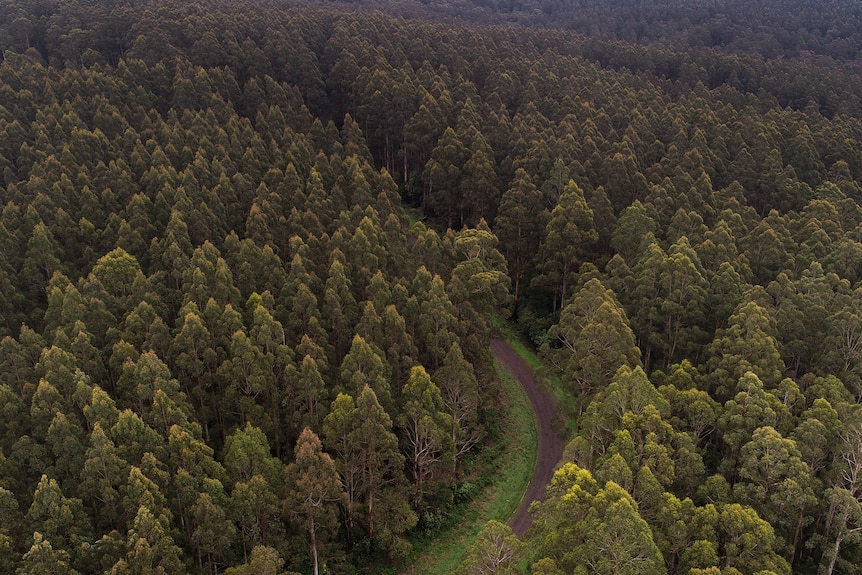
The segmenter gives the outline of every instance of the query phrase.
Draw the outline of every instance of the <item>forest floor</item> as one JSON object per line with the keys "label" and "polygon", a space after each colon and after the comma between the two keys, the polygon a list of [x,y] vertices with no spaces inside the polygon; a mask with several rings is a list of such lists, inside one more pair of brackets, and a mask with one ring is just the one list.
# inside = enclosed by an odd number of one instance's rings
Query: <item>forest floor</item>
{"label": "forest floor", "polygon": [[556,409],[554,398],[537,379],[531,369],[507,342],[495,338],[491,343],[491,349],[496,359],[521,386],[529,398],[536,416],[538,449],[534,473],[518,509],[509,522],[514,533],[520,538],[532,524],[532,517],[529,513],[529,507],[533,501],[544,499],[546,487],[552,478],[555,468],[561,457],[565,441],[553,428],[552,423],[555,417]]}

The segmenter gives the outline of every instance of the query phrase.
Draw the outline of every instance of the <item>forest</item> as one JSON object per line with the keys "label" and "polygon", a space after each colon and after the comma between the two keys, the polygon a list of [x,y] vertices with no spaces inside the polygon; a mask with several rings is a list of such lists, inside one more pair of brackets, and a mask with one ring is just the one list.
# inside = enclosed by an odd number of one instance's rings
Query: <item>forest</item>
{"label": "forest", "polygon": [[0,572],[21,575],[396,573],[415,559],[416,538],[435,535],[455,508],[474,498],[506,410],[489,347],[495,322],[508,322],[543,360],[543,374],[574,398],[564,415],[572,432],[545,501],[533,505],[534,526],[520,539],[504,523],[488,522],[465,555],[458,573],[727,575],[862,574],[862,8],[849,0],[675,2],[670,0],[385,0],[319,3],[284,0],[0,0]]}

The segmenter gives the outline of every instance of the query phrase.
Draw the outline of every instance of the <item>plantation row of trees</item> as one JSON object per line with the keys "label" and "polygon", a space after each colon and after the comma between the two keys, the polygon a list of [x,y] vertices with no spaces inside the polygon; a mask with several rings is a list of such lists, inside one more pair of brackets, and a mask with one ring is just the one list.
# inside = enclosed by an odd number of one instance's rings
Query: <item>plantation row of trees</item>
{"label": "plantation row of trees", "polygon": [[[487,526],[464,564],[466,572],[490,561],[502,570],[528,564],[533,573],[854,573],[861,563],[862,493],[859,488],[862,306],[862,117],[860,77],[848,66],[705,49],[691,50],[683,43],[645,46],[551,29],[438,23],[417,5],[404,18],[329,5],[186,3],[3,3],[0,36],[7,47],[0,69],[0,363],[0,556],[4,571],[26,573],[261,572],[265,569],[376,571],[410,557],[412,534],[433,532],[481,481],[479,450],[496,439],[501,410],[487,350],[489,313],[505,309],[576,398],[577,433],[529,533],[519,542],[500,523]],[[400,203],[412,205],[427,221],[412,223]]]}

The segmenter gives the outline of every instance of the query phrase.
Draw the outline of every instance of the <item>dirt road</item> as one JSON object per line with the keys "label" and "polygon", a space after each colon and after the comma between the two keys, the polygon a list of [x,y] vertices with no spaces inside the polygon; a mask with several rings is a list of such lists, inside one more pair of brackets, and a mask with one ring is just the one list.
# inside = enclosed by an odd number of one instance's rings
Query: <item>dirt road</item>
{"label": "dirt road", "polygon": [[538,445],[536,467],[532,478],[519,508],[509,522],[514,533],[520,537],[531,525],[532,517],[528,512],[530,504],[535,500],[542,500],[545,495],[545,490],[560,459],[564,445],[564,440],[552,430],[552,423],[555,413],[555,406],[553,398],[538,382],[530,369],[507,343],[495,338],[491,343],[491,350],[495,357],[505,368],[509,375],[519,383],[527,394],[531,402],[536,416]]}

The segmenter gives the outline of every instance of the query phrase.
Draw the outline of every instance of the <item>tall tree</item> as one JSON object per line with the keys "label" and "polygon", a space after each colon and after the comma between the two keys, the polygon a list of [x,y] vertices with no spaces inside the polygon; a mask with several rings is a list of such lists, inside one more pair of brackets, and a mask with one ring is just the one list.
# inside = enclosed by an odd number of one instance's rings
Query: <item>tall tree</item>
{"label": "tall tree", "polygon": [[405,310],[405,318],[412,320],[412,333],[418,349],[421,363],[434,369],[438,368],[456,337],[455,334],[458,327],[458,321],[453,304],[446,292],[443,280],[438,276],[431,277],[423,266],[418,270],[412,286],[413,297]]}
{"label": "tall tree", "polygon": [[548,558],[565,572],[581,572],[616,574],[667,573],[666,567],[648,526],[638,513],[637,505],[626,491],[614,482],[608,482],[601,488],[589,471],[569,462],[556,472],[549,487],[546,501],[537,506],[537,516],[533,535],[538,557]]}
{"label": "tall tree", "polygon": [[481,333],[484,329],[484,319],[506,301],[508,297],[509,279],[504,258],[497,248],[498,241],[483,218],[475,229],[470,228],[464,229],[455,236],[454,247],[463,259],[452,268],[452,275],[447,287],[447,291],[452,301],[458,308],[462,316],[472,324],[473,331]]}
{"label": "tall tree", "polygon": [[0,523],[4,527],[0,527],[0,567],[11,573],[18,558],[14,545],[18,539],[22,529],[22,518],[17,501],[14,494],[4,487],[0,487]]}
{"label": "tall tree", "polygon": [[[306,354],[300,363],[298,373],[296,373],[295,405],[284,405],[288,410],[288,414],[297,426],[308,427],[320,430],[322,421],[326,414],[327,389],[317,362],[310,354]],[[289,400],[286,396],[285,402]]]}
{"label": "tall tree", "polygon": [[423,173],[426,191],[424,196],[423,207],[432,209],[433,213],[446,219],[447,227],[452,228],[459,213],[461,185],[463,168],[469,157],[469,151],[453,128],[447,127],[441,136],[426,165]]}
{"label": "tall tree", "polygon": [[825,549],[817,572],[824,575],[832,575],[836,567],[841,561],[842,546],[848,543],[855,543],[862,539],[862,424],[855,422],[846,432],[842,438],[842,449],[841,458],[842,474],[839,484],[829,488],[824,492],[830,507],[827,516],[830,535],[830,546]]}
{"label": "tall tree", "polygon": [[804,462],[794,440],[783,437],[772,427],[762,427],[754,431],[751,441],[741,448],[739,460],[739,482],[733,487],[737,500],[758,510],[760,515],[778,530],[787,544],[783,554],[792,566],[797,554],[797,549],[802,540],[802,530],[808,522],[808,518],[817,501],[814,492],[810,468]]}
{"label": "tall tree", "polygon": [[468,226],[475,225],[480,218],[492,219],[496,211],[496,206],[499,202],[500,194],[500,186],[494,163],[494,155],[482,136],[477,133],[474,140],[470,157],[466,161],[463,169],[464,173],[460,185],[461,207],[459,216],[460,226]]}
{"label": "tall tree", "polygon": [[90,438],[90,446],[87,450],[86,457],[83,467],[83,480],[80,487],[81,494],[87,496],[96,509],[96,515],[100,520],[101,526],[119,528],[119,517],[120,489],[128,476],[129,466],[119,455],[113,442],[102,429],[101,425],[97,422],[94,426]]}
{"label": "tall tree", "polygon": [[550,288],[553,294],[554,309],[560,308],[568,298],[570,285],[580,264],[598,240],[598,234],[595,228],[592,211],[586,202],[583,190],[571,179],[560,196],[559,201],[552,211],[546,227],[546,235],[539,252],[541,275],[536,278],[537,282]]}
{"label": "tall tree", "polygon": [[295,451],[295,461],[285,468],[285,496],[283,500],[283,508],[290,521],[303,531],[306,538],[312,562],[312,573],[318,575],[320,568],[319,550],[323,548],[337,528],[337,503],[344,499],[343,488],[335,464],[328,454],[323,452],[320,440],[312,430],[305,428],[297,441]]}
{"label": "tall tree", "polygon": [[665,365],[669,366],[681,356],[688,357],[695,355],[702,346],[705,333],[702,327],[705,322],[705,311],[707,295],[707,283],[701,263],[695,251],[691,247],[686,236],[682,236],[669,249],[661,271],[662,295],[661,310],[664,321],[665,339],[664,351]]}
{"label": "tall tree", "polygon": [[272,456],[271,449],[266,436],[259,428],[247,423],[245,427],[235,431],[226,439],[221,456],[224,466],[231,482],[248,481],[256,475],[264,477],[271,486],[276,487],[280,484],[280,477],[283,465],[280,460]]}
{"label": "tall tree", "polygon": [[725,569],[732,568],[744,573],[749,572],[767,571],[786,575],[791,572],[788,563],[775,552],[776,537],[772,526],[760,517],[754,509],[735,503],[722,506],[718,520],[718,534],[719,546],[724,549],[722,564]]}
{"label": "tall tree", "polygon": [[187,572],[181,558],[183,554],[170,534],[170,516],[163,512],[157,516],[145,506],[141,506],[128,533],[126,541],[127,550],[125,558],[120,559],[112,568],[111,573],[115,575],[133,575],[139,573],[158,575],[181,574]]}
{"label": "tall tree", "polygon": [[323,423],[326,447],[336,455],[336,468],[340,475],[345,495],[345,500],[343,504],[345,509],[348,545],[352,545],[360,505],[359,494],[360,466],[358,447],[352,432],[356,421],[356,405],[353,397],[348,394],[339,393]]}
{"label": "tall tree", "polygon": [[233,485],[229,505],[229,516],[237,525],[243,548],[243,558],[247,560],[250,546],[252,548],[269,543],[276,544],[284,535],[284,530],[280,518],[279,498],[273,486],[261,474],[254,474],[246,481],[236,481]]}
{"label": "tall tree", "polygon": [[468,550],[459,568],[459,573],[482,575],[506,575],[514,573],[522,548],[521,543],[513,533],[510,527],[494,519],[486,523],[477,535],[474,543]]}
{"label": "tall tree", "polygon": [[729,399],[739,380],[743,375],[750,371],[757,375],[766,387],[775,387],[780,381],[784,368],[774,335],[773,320],[766,309],[754,302],[744,302],[739,304],[731,317],[727,328],[718,332],[708,351],[710,358],[708,362],[715,397],[720,401]]}
{"label": "tall tree", "polygon": [[335,357],[342,357],[347,353],[349,346],[349,335],[358,318],[358,311],[355,299],[351,290],[351,284],[346,274],[344,266],[338,259],[333,258],[324,290],[322,314],[324,323],[330,335],[330,342],[334,349]]}
{"label": "tall tree", "polygon": [[281,575],[284,562],[277,550],[271,547],[259,545],[252,550],[247,562],[241,566],[235,566],[224,571],[224,575]]}
{"label": "tall tree", "polygon": [[637,200],[621,212],[611,240],[611,245],[623,258],[629,266],[633,266],[638,261],[645,249],[658,231],[658,226],[653,218],[649,214],[646,208],[640,201]]}
{"label": "tall tree", "polygon": [[513,320],[517,320],[519,307],[522,281],[530,269],[537,253],[550,215],[543,202],[543,196],[524,169],[518,168],[510,185],[503,195],[495,222],[494,229],[503,246],[513,284]]}
{"label": "tall tree", "polygon": [[724,455],[722,463],[727,475],[733,478],[737,472],[737,457],[740,451],[752,438],[756,429],[766,426],[781,429],[787,418],[787,408],[773,394],[766,390],[757,375],[752,372],[748,372],[739,379],[735,397],[727,401],[718,420],[718,428],[720,432]]}
{"label": "tall tree", "polygon": [[43,475],[39,482],[33,495],[33,501],[26,515],[26,519],[35,532],[39,532],[46,539],[54,543],[50,544],[59,551],[65,552],[72,565],[79,559],[83,544],[91,537],[89,521],[85,513],[80,499],[65,497],[56,481]]}
{"label": "tall tree", "polygon": [[188,395],[196,404],[198,417],[204,427],[205,436],[208,440],[210,436],[210,426],[217,421],[220,404],[216,397],[216,374],[218,355],[214,345],[213,338],[196,303],[191,302],[181,308],[180,315],[177,319],[177,332],[171,344],[170,355],[178,375],[184,381]]}
{"label": "tall tree", "polygon": [[360,335],[355,335],[350,350],[344,358],[341,365],[340,374],[341,380],[346,390],[357,397],[367,385],[375,391],[375,397],[379,397],[385,407],[390,410],[394,407],[390,387],[389,366],[379,349],[372,347]]}
{"label": "tall tree", "polygon": [[378,401],[371,387],[365,386],[357,398],[354,425],[350,435],[356,451],[358,465],[357,484],[359,493],[364,505],[367,534],[372,544],[379,544],[391,554],[398,556],[409,550],[409,543],[401,538],[403,533],[415,525],[417,517],[407,503],[406,482],[403,469],[404,458],[398,447],[398,440],[392,429],[392,421]]}
{"label": "tall tree", "polygon": [[56,550],[52,547],[51,542],[38,532],[33,533],[33,544],[28,551],[22,558],[22,564],[16,571],[16,575],[77,575],[78,572],[71,568],[68,553],[62,550]]}
{"label": "tall tree", "polygon": [[[26,252],[21,272],[25,282],[25,292],[32,303],[37,305],[44,302],[43,290],[55,272],[63,272],[62,253],[53,233],[41,220],[33,229],[31,237],[27,243]],[[36,316],[31,315],[34,320]]]}
{"label": "tall tree", "polygon": [[442,400],[451,419],[451,438],[454,449],[452,456],[454,471],[458,472],[458,461],[482,439],[482,430],[480,426],[478,409],[480,404],[479,387],[473,366],[465,359],[459,343],[454,341],[441,366],[434,374],[434,380],[439,383]]}
{"label": "tall tree", "polygon": [[540,351],[561,371],[563,382],[582,397],[607,386],[616,372],[623,366],[636,367],[640,364],[638,349],[624,311],[611,291],[606,289],[598,278],[588,280],[562,310],[559,322],[548,330],[548,335],[555,344],[545,343]]}
{"label": "tall tree", "polygon": [[439,389],[422,366],[414,366],[411,371],[409,378],[402,391],[402,406],[398,424],[403,430],[405,449],[412,471],[414,499],[418,507],[422,507],[434,489],[433,480],[440,477],[444,471],[454,471],[448,464],[452,460],[454,447],[450,433],[453,425],[451,416],[445,412],[443,400]]}
{"label": "tall tree", "polygon": [[190,539],[191,545],[195,552],[198,568],[203,571],[204,555],[209,570],[214,573],[218,573],[218,568],[227,554],[235,535],[236,529],[232,521],[227,518],[224,507],[218,504],[209,493],[204,492],[199,494],[197,499],[190,509],[190,516],[195,526]]}

